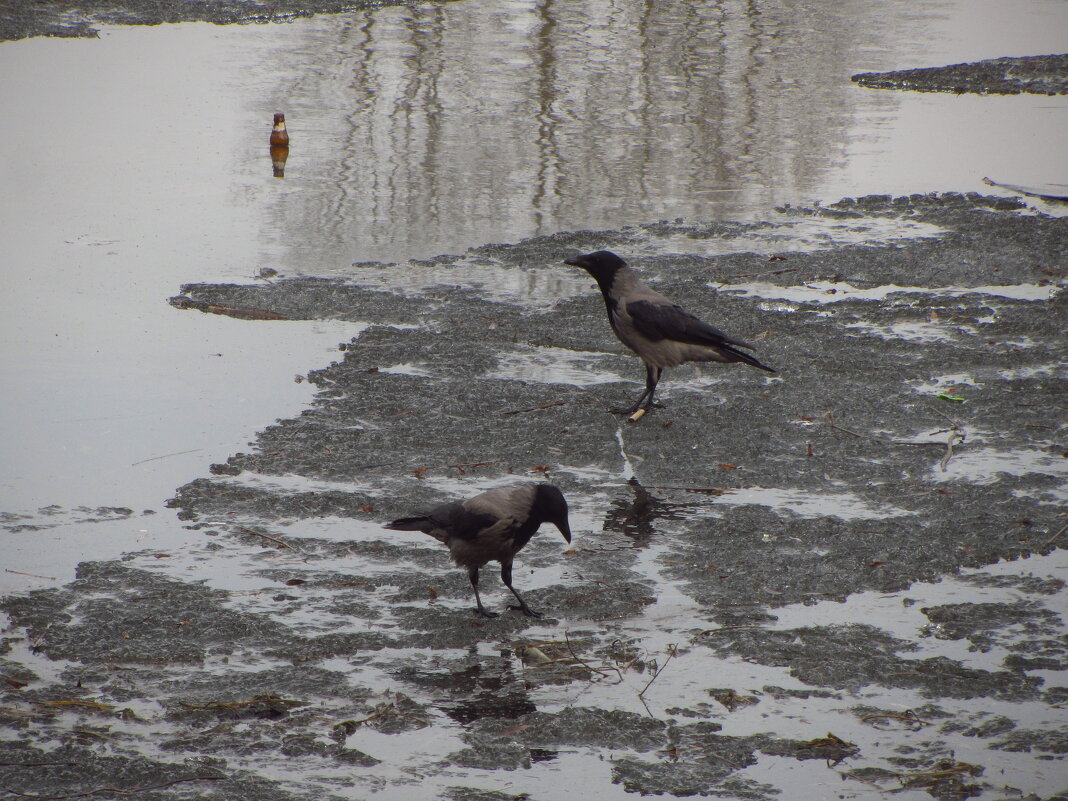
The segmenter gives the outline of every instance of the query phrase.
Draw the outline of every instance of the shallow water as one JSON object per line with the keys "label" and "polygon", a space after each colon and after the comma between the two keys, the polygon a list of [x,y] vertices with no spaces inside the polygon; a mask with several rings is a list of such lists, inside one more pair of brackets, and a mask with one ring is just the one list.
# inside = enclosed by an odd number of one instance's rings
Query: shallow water
{"label": "shallow water", "polygon": [[[161,302],[187,280],[247,280],[267,265],[285,273],[344,274],[352,261],[403,261],[559,230],[624,226],[664,218],[753,219],[781,202],[800,203],[880,192],[980,189],[983,174],[1027,184],[1065,168],[1060,136],[1068,109],[1063,98],[976,98],[870,91],[843,81],[853,72],[1051,50],[1066,22],[1063,4],[1037,1],[1012,8],[1010,25],[998,3],[943,3],[878,9],[861,3],[771,7],[749,18],[740,5],[647,10],[589,2],[553,9],[520,3],[468,2],[376,9],[265,26],[176,25],[104,28],[99,40],[34,39],[0,44],[0,94],[6,101],[2,225],[9,258],[5,262],[4,369],[3,397],[7,478],[0,486],[0,508],[22,514],[47,504],[156,506],[173,484],[239,446],[248,433],[308,401],[309,390],[288,377],[329,361],[332,344],[347,339],[345,326],[305,325],[305,344],[291,324],[279,348],[275,329],[174,312]],[[264,139],[274,110],[286,110],[294,142],[284,179],[273,178]],[[585,282],[555,273],[551,287],[535,276],[507,292],[570,294]],[[803,246],[804,227],[780,249]],[[491,294],[501,281],[490,273],[481,285]],[[711,238],[701,246],[729,250],[735,246]]]}

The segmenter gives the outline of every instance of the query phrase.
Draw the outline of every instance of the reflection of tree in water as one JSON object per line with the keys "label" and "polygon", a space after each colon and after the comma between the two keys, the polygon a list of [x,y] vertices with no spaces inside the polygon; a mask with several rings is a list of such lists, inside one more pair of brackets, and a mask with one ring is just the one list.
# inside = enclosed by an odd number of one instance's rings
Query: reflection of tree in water
{"label": "reflection of tree in water", "polygon": [[695,508],[696,504],[681,504],[665,502],[651,493],[633,477],[627,482],[633,491],[632,499],[621,499],[613,502],[605,518],[603,530],[617,532],[633,539],[636,547],[646,547],[656,532],[654,522],[658,520],[676,520],[684,518],[687,511]]}
{"label": "reflection of tree in water", "polygon": [[314,109],[317,141],[323,150],[297,166],[303,181],[300,204],[278,195],[269,230],[284,233],[296,264],[311,258],[301,243],[316,238],[315,267],[412,255],[460,254],[473,245],[583,228],[599,229],[679,217],[689,220],[726,219],[801,198],[847,155],[862,94],[845,78],[868,51],[924,28],[924,13],[857,1],[808,3],[803,14],[787,1],[699,3],[620,3],[609,0],[532,3],[508,0],[500,3],[419,4],[357,10],[337,23],[302,27],[302,36],[284,40],[271,63],[286,64],[309,113]]}

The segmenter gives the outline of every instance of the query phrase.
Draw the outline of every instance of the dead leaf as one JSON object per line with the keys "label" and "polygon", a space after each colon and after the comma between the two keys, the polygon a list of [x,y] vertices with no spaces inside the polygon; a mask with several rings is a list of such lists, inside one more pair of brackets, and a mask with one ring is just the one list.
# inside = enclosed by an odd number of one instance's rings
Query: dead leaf
{"label": "dead leaf", "polygon": [[720,469],[727,470],[731,470],[738,469],[738,465],[731,463],[718,463],[717,465]]}

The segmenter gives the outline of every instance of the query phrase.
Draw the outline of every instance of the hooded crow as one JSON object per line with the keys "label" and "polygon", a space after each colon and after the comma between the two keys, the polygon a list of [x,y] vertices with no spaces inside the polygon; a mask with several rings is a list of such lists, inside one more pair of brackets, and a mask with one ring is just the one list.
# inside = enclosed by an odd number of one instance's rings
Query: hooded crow
{"label": "hooded crow", "polygon": [[567,542],[571,542],[567,503],[561,491],[552,484],[528,484],[492,489],[467,500],[441,504],[425,515],[398,519],[386,525],[389,530],[418,531],[428,534],[446,545],[455,564],[466,568],[475,594],[478,614],[487,617],[499,616],[484,609],[479,593],[479,569],[492,560],[501,563],[501,579],[518,600],[518,606],[509,606],[533,617],[542,615],[531,609],[512,585],[512,565],[514,557],[524,548],[543,523],[551,523],[557,527]]}
{"label": "hooded crow", "polygon": [[641,413],[661,404],[654,403],[654,393],[664,369],[690,361],[741,362],[771,373],[777,372],[738,348],[753,349],[747,342],[729,337],[725,333],[693,316],[643,282],[633,270],[617,255],[608,251],[598,251],[565,260],[566,264],[583,268],[596,280],[604,298],[611,327],[621,342],[642,358],[646,368],[646,388],[638,401],[630,409],[616,411],[623,414]]}

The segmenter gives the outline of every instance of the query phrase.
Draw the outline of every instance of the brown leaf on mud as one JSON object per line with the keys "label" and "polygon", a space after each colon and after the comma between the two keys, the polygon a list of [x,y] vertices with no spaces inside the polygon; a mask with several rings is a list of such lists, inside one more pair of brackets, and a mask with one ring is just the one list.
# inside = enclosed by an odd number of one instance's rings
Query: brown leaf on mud
{"label": "brown leaf on mud", "polygon": [[375,511],[373,506],[366,504],[359,504],[358,509],[363,512],[369,514]]}
{"label": "brown leaf on mud", "polygon": [[413,475],[418,479],[422,480],[425,479],[425,474],[428,468],[424,466],[416,469],[412,471]]}
{"label": "brown leaf on mud", "polygon": [[727,470],[731,470],[738,469],[738,465],[731,463],[718,463],[717,465],[720,469]]}

